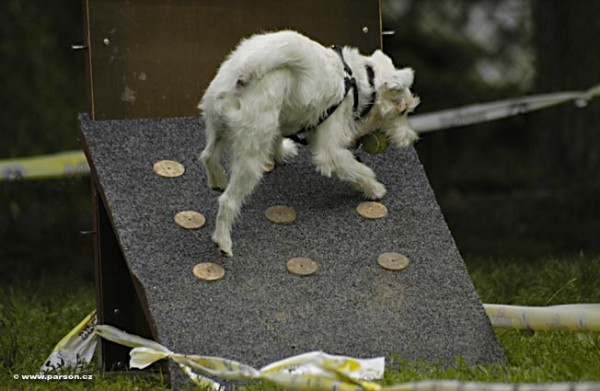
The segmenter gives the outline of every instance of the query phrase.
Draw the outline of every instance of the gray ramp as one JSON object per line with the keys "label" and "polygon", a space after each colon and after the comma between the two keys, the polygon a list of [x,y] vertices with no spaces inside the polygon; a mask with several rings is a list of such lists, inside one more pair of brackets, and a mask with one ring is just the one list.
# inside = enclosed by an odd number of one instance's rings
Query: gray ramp
{"label": "gray ramp", "polygon": [[[204,144],[203,124],[196,118],[96,121],[81,117],[82,140],[126,263],[146,298],[148,320],[157,340],[175,352],[227,357],[258,367],[285,357],[314,350],[360,357],[385,355],[450,365],[460,356],[470,363],[493,363],[502,361],[504,356],[426,178],[414,149],[390,150],[378,157],[360,152],[360,158],[376,171],[378,178],[387,186],[388,194],[382,201],[390,211],[385,219],[367,220],[357,215],[356,206],[363,201],[362,195],[338,179],[321,177],[313,168],[307,148],[293,161],[268,173],[245,205],[233,231],[234,258],[221,258],[210,239],[216,214],[218,193],[208,189],[198,156]],[[174,224],[173,217],[179,210],[198,210],[207,217],[207,224],[198,231],[188,231]],[[263,216],[266,207],[284,204],[297,210],[297,220],[291,225],[274,225]],[[286,269],[286,260],[295,257],[310,257],[320,265],[316,274],[305,277],[292,276]],[[192,273],[193,266],[202,262],[214,262],[226,268],[225,278],[215,282],[199,281]],[[386,271],[377,264],[378,255],[392,250],[410,257],[410,264],[404,271]],[[180,161],[187,169],[183,177],[164,179],[152,172],[154,162],[165,159]],[[171,367],[176,385],[182,375]]]}

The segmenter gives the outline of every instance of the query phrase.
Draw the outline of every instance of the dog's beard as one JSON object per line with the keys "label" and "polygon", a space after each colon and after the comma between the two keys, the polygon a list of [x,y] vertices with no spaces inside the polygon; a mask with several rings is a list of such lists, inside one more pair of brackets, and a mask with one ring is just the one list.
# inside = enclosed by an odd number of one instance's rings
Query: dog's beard
{"label": "dog's beard", "polygon": [[405,113],[392,122],[392,126],[385,130],[385,132],[388,136],[392,144],[399,148],[404,148],[409,146],[419,139],[418,134],[410,127],[408,119],[408,113],[405,109]]}

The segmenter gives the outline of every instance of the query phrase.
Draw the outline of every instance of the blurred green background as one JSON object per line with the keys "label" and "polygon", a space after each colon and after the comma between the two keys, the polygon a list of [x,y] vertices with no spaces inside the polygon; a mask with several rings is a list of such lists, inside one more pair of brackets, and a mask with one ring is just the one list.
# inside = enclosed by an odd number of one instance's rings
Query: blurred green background
{"label": "blurred green background", "polygon": [[[527,261],[554,255],[583,253],[592,256],[600,253],[600,169],[600,98],[581,110],[571,104],[492,123],[447,130],[425,135],[416,147],[458,246],[465,257],[485,259],[507,257]],[[475,103],[531,94],[586,89],[600,82],[600,53],[596,48],[600,32],[600,1],[520,0],[382,0],[384,30],[393,30],[396,34],[384,36],[384,47],[398,65],[416,68],[415,90],[423,100],[416,113],[423,113]],[[83,52],[72,52],[70,45],[83,42],[81,1],[4,0],[0,3],[1,57],[0,159],[41,154],[77,149],[77,114],[87,110]],[[33,283],[58,277],[66,281],[93,284],[92,237],[81,233],[93,229],[89,177],[53,180],[0,182],[0,285],[7,288],[23,281]]]}

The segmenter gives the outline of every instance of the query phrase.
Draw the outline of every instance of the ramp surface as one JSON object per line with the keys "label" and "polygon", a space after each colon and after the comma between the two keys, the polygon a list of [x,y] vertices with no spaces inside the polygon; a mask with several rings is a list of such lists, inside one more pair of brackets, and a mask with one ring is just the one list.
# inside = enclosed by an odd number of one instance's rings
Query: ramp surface
{"label": "ramp surface", "polygon": [[[159,342],[176,352],[219,356],[234,359],[258,367],[288,356],[315,350],[358,357],[389,356],[425,360],[450,366],[459,355],[469,363],[495,363],[505,358],[478,298],[414,149],[392,150],[377,156],[359,153],[361,159],[376,171],[378,178],[387,186],[388,194],[382,201],[390,211],[385,219],[367,220],[357,215],[356,206],[365,199],[346,183],[316,174],[306,147],[295,160],[268,173],[245,205],[233,231],[234,258],[221,258],[210,239],[216,214],[218,193],[208,189],[198,156],[205,143],[202,125],[197,118],[103,121],[92,121],[81,117],[82,140],[127,265],[145,293],[152,327]],[[208,223],[198,231],[184,230],[172,221],[177,212],[192,209],[205,214]],[[273,205],[286,205],[295,209],[298,217],[292,225],[276,225],[264,218],[264,210]],[[202,262],[214,262],[226,268],[225,278],[215,282],[199,281],[192,273],[193,266]],[[296,277],[286,270],[286,260],[295,257],[310,257],[320,265],[316,275]],[[392,250],[410,257],[410,264],[404,271],[386,271],[377,264],[378,255]],[[153,173],[153,163],[165,159],[176,160],[186,167],[184,176],[166,179]],[[175,385],[182,381],[180,372],[171,366]]]}

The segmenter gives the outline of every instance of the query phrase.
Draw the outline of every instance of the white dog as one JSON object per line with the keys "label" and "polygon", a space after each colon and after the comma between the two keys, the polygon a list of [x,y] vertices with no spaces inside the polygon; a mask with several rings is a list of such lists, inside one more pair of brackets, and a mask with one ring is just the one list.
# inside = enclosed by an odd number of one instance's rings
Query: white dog
{"label": "white dog", "polygon": [[[231,227],[245,199],[258,184],[270,159],[280,162],[297,155],[297,145],[293,140],[306,142],[311,150],[315,166],[320,173],[328,177],[333,174],[359,188],[368,199],[380,199],[387,193],[384,185],[378,182],[373,171],[365,165],[357,161],[350,150],[359,138],[376,130],[382,130],[394,145],[401,147],[409,146],[418,136],[408,125],[407,114],[415,108],[419,101],[409,90],[413,82],[414,72],[408,68],[397,70],[389,57],[377,50],[368,58],[352,48],[325,47],[295,31],[282,31],[258,35],[242,41],[221,66],[205,93],[199,105],[205,120],[207,145],[200,155],[206,171],[209,188],[225,190],[220,197],[216,226],[212,238],[223,256],[232,256]],[[225,146],[231,148],[232,161],[229,182],[220,161]]]}

